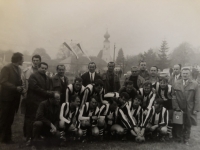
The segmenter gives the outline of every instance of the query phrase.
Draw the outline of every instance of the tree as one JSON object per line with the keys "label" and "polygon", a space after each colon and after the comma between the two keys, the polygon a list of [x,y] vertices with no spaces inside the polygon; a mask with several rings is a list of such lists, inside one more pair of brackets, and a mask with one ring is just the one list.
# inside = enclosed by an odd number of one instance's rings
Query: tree
{"label": "tree", "polygon": [[150,49],[146,52],[144,52],[143,57],[143,58],[146,62],[147,63],[147,67],[149,68],[156,65],[158,60],[157,54],[152,50],[154,49]]}
{"label": "tree", "polygon": [[124,62],[124,58],[125,60],[124,55],[122,48],[120,50],[119,48],[118,55],[116,60],[116,64],[123,64]]}
{"label": "tree", "polygon": [[168,66],[169,68],[169,62],[167,54],[169,47],[168,49],[167,42],[166,41],[162,41],[161,48],[160,46],[158,57],[159,55],[158,64],[158,68],[163,69],[167,68]]}
{"label": "tree", "polygon": [[189,44],[185,42],[183,43],[182,43],[176,48],[174,50],[171,54],[171,64],[172,66],[176,64],[182,64],[183,66],[189,63],[193,63],[197,62],[198,59],[199,61],[199,58],[196,58],[196,56],[199,57],[199,55],[195,55],[195,54],[190,44]]}
{"label": "tree", "polygon": [[45,49],[43,48],[36,48],[33,53],[32,55],[33,55],[37,54],[41,56],[42,60],[43,61],[47,60],[51,60],[51,57],[47,54]]}

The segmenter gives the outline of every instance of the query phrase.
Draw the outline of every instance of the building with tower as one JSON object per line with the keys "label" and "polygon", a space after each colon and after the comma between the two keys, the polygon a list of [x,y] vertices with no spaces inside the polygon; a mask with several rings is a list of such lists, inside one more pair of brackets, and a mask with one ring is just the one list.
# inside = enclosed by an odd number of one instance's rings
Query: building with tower
{"label": "building with tower", "polygon": [[104,36],[105,39],[103,45],[103,49],[101,50],[100,51],[98,55],[97,56],[97,57],[102,59],[106,62],[108,63],[108,62],[112,61],[112,58],[110,52],[110,43],[109,39],[110,35],[109,35],[108,31],[107,31]]}

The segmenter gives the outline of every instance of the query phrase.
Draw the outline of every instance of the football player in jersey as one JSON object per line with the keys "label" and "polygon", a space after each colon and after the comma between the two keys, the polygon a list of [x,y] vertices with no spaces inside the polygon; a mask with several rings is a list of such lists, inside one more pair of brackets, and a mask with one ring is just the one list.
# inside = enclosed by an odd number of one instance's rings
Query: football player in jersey
{"label": "football player in jersey", "polygon": [[119,94],[120,94],[124,92],[128,93],[130,98],[130,101],[134,99],[137,94],[137,90],[134,88],[133,83],[134,82],[128,80],[126,81],[125,82],[125,87],[124,85],[121,89],[120,87]]}
{"label": "football player in jersey", "polygon": [[78,136],[78,137],[82,136],[82,133],[80,129],[79,128],[79,123],[78,119],[79,115],[80,97],[78,95],[75,95],[71,96],[71,101],[70,103],[68,102],[62,104],[60,111],[60,128],[66,133],[66,137],[67,137],[74,136],[72,137]]}
{"label": "football player in jersey", "polygon": [[151,132],[152,136],[153,139],[157,138],[163,141],[165,140],[164,137],[167,133],[168,119],[168,110],[164,107],[163,106],[163,99],[159,98],[156,98],[154,104],[154,106],[149,110],[145,119],[142,126],[143,126],[142,132],[146,132],[145,134],[149,132]]}
{"label": "football player in jersey", "polygon": [[82,78],[78,77],[76,77],[73,84],[69,84],[66,91],[66,102],[71,102],[71,97],[74,95],[78,95],[80,98],[82,103],[83,92],[85,88],[82,84]]}
{"label": "football player in jersey", "polygon": [[89,102],[86,102],[82,107],[80,110],[79,121],[80,119],[80,129],[81,129],[83,133],[82,142],[86,142],[88,138],[88,136],[90,140],[91,138],[89,137],[93,136],[98,136],[99,134],[99,130],[97,126],[97,122],[99,114],[99,109],[98,105],[97,98],[96,96],[91,96]]}
{"label": "football player in jersey", "polygon": [[90,84],[86,86],[84,91],[83,94],[83,98],[81,106],[84,106],[82,105],[86,103],[84,102],[88,102],[91,96],[97,96],[98,100],[97,98],[98,102],[98,106],[101,106],[103,102],[104,103],[106,102],[104,101],[103,101],[103,97],[105,93],[105,91],[103,87],[103,81],[100,79],[97,80],[93,83],[95,84]]}
{"label": "football player in jersey", "polygon": [[117,92],[116,96],[114,93],[107,93],[107,97],[109,96],[110,98],[107,104],[103,104],[100,109],[99,116],[98,124],[100,133],[99,133],[101,137],[101,141],[104,137],[105,139],[105,133],[107,133],[106,135],[107,139],[113,139],[115,134],[120,135],[121,135],[125,132],[124,131],[123,127],[118,124],[117,125],[118,111],[119,108],[117,104],[117,99],[119,98],[119,94]]}
{"label": "football player in jersey", "polygon": [[168,130],[169,138],[172,138],[172,131],[173,125],[172,121],[173,115],[172,100],[172,86],[168,84],[168,79],[164,77],[160,77],[159,82],[160,83],[159,86],[158,91],[157,93],[160,98],[164,100],[163,104],[163,108],[164,107],[168,110],[169,114],[169,121]]}
{"label": "football player in jersey", "polygon": [[133,136],[135,137],[139,134],[138,129],[136,125],[135,119],[132,117],[127,101],[128,103],[129,97],[129,95],[128,94],[124,92],[125,93],[121,93],[119,98],[117,102],[118,102],[119,109],[118,112],[119,123],[124,129],[124,138],[123,136],[122,140],[126,140],[127,133],[129,133]]}
{"label": "football player in jersey", "polygon": [[136,126],[138,129],[136,130],[140,131],[142,126],[143,120],[143,110],[141,106],[140,105],[142,101],[142,97],[141,95],[137,95],[133,100],[128,102],[128,105],[132,116],[135,120]]}
{"label": "football player in jersey", "polygon": [[139,89],[139,93],[143,98],[141,105],[143,109],[143,113],[146,117],[146,115],[148,111],[149,110],[150,110],[154,102],[156,96],[155,91],[152,87],[152,83],[149,81],[145,81],[143,85],[143,86],[144,87]]}

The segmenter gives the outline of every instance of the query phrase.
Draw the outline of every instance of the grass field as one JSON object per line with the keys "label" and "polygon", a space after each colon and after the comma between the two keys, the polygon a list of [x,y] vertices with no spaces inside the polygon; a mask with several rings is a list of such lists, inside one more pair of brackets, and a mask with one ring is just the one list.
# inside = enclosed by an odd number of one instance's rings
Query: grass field
{"label": "grass field", "polygon": [[[66,150],[64,149],[71,150],[121,150],[200,150],[200,125],[198,126],[192,127],[192,131],[191,135],[190,146],[187,146],[183,144],[174,142],[164,142],[166,143],[160,142],[155,142],[145,141],[147,142],[141,144],[130,141],[124,142],[120,141],[116,141],[108,142],[108,141],[88,143],[73,142],[69,142],[67,147],[61,147],[63,148],[52,146],[43,146],[39,148],[42,150]],[[1,144],[0,146],[0,150],[20,150],[18,149],[27,150],[31,150],[31,147],[27,147],[23,146],[25,142],[25,140],[23,137],[22,126],[23,128],[23,117],[20,113],[15,116],[15,120],[12,128],[13,134],[13,141],[15,141],[15,144],[9,145]],[[199,113],[198,121],[200,124],[200,115]],[[50,145],[50,144],[51,143],[47,144]]]}
{"label": "grass field", "polygon": [[[108,142],[106,141],[100,142],[86,143],[74,142],[68,143],[68,146],[66,147],[61,148],[53,146],[53,147],[48,146],[42,147],[41,146],[41,150],[47,150],[45,149],[52,150],[65,150],[63,149],[72,150],[104,150],[102,149],[111,150],[133,150],[131,149],[138,150],[200,150],[200,126],[194,126],[196,127],[192,127],[192,131],[191,135],[190,146],[187,146],[183,144],[174,142],[164,142],[166,143],[158,142],[152,142],[148,141],[144,143],[140,144],[130,141],[125,142],[117,141]],[[17,114],[15,118],[14,124],[13,127],[13,139],[15,142],[15,144],[9,145],[1,144],[0,146],[0,150],[19,150],[17,149],[29,150],[32,148],[28,147],[24,147],[24,141],[22,129],[23,125],[23,117],[21,114]],[[199,118],[199,124],[200,122],[200,116]],[[19,146],[22,145],[22,147]]]}

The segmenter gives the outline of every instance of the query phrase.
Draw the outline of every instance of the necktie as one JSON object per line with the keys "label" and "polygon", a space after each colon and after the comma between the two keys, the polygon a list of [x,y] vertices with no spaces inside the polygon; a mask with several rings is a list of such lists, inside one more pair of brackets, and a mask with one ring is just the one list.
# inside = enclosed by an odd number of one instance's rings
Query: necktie
{"label": "necktie", "polygon": [[93,82],[93,77],[91,72],[90,77],[91,82]]}

